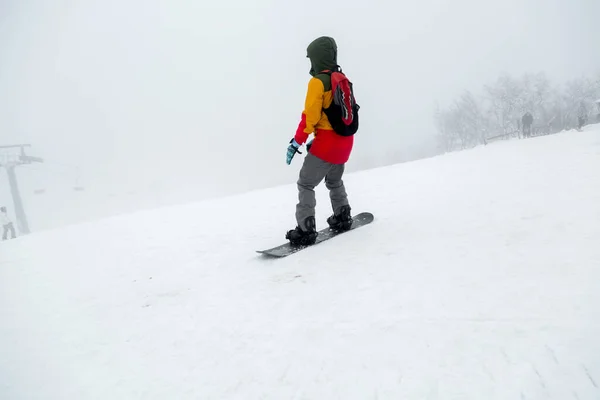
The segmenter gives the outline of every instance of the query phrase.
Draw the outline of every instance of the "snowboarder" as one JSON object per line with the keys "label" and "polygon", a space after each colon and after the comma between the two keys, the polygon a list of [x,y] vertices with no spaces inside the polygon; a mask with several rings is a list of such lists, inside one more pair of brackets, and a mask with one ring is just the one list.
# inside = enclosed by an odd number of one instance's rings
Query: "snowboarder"
{"label": "snowboarder", "polygon": [[531,137],[531,127],[533,122],[533,118],[532,114],[528,111],[523,115],[522,119],[522,123],[523,137]]}
{"label": "snowboarder", "polygon": [[[340,134],[339,121],[343,118],[353,118],[357,130],[358,118],[358,107],[355,103],[351,84],[337,85],[338,79],[345,79],[345,75],[335,73],[342,71],[337,63],[337,44],[333,38],[324,36],[313,40],[307,48],[307,57],[311,62],[310,76],[304,110],[297,130],[288,147],[286,161],[289,166],[296,153],[302,153],[298,150],[307,140],[309,135],[314,134],[314,139],[307,144],[307,153],[297,181],[298,195],[295,216],[297,224],[296,228],[286,233],[286,237],[293,245],[309,245],[314,243],[317,237],[315,214],[316,201],[314,189],[324,178],[326,187],[329,191],[333,214],[326,220],[331,228],[340,231],[348,230],[352,224],[351,209],[342,177],[353,147],[353,131],[349,134]],[[337,115],[331,113],[330,109],[337,107]],[[342,100],[343,110],[340,115],[339,104]],[[345,93],[339,92],[346,89]]]}
{"label": "snowboarder", "polygon": [[0,207],[0,223],[3,227],[3,234],[2,239],[3,241],[8,239],[8,234],[10,230],[12,240],[16,238],[16,235],[14,227],[12,221],[8,218],[6,207]]}

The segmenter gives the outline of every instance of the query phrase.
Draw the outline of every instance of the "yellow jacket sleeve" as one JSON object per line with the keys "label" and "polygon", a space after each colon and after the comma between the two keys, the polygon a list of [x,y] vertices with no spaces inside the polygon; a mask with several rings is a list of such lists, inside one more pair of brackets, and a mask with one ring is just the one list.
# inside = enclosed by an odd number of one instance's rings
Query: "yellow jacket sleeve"
{"label": "yellow jacket sleeve", "polygon": [[308,136],[315,131],[315,127],[320,120],[322,115],[322,109],[324,97],[324,86],[321,80],[313,77],[309,82],[306,97],[304,110],[302,114],[302,119],[299,125],[294,139],[300,144],[302,144],[307,140]]}

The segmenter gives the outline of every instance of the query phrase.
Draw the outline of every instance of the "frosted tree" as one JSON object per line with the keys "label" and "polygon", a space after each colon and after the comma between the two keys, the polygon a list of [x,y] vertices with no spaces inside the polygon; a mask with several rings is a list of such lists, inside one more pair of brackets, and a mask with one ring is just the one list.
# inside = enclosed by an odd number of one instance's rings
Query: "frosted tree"
{"label": "frosted tree", "polygon": [[597,102],[600,98],[600,74],[593,79],[587,78],[574,79],[561,86],[554,85],[543,72],[534,74],[526,74],[519,78],[503,75],[490,85],[485,85],[481,96],[477,96],[468,91],[463,92],[448,108],[443,109],[436,105],[434,116],[440,147],[443,152],[467,148],[483,143],[491,137],[503,137],[520,136],[522,116],[527,112],[531,112],[534,118],[533,127],[533,135],[554,133],[575,127],[579,116],[584,113],[588,122],[600,122],[600,106]]}
{"label": "frosted tree", "polygon": [[565,109],[565,117],[570,128],[574,126],[578,117],[582,114],[589,120],[589,116],[593,113],[595,99],[597,101],[597,83],[593,80],[586,78],[579,78],[566,82],[563,94],[563,102]]}
{"label": "frosted tree", "polygon": [[434,122],[438,132],[437,139],[441,152],[450,152],[459,148],[459,139],[452,125],[452,116],[450,111],[442,111],[436,103],[436,108],[434,114]]}
{"label": "frosted tree", "polygon": [[519,81],[507,75],[503,75],[492,85],[485,86],[485,92],[489,101],[493,118],[491,123],[495,130],[506,135],[518,133],[519,129],[519,122],[522,115],[524,107],[523,94],[524,90]]}

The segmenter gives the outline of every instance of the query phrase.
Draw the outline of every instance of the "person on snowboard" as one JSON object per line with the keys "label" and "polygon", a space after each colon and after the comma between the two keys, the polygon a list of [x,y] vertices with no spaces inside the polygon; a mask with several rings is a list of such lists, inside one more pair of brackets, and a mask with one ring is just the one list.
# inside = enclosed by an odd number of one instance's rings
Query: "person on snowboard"
{"label": "person on snowboard", "polygon": [[[294,245],[309,245],[314,243],[317,237],[315,217],[316,198],[314,189],[324,178],[326,187],[329,191],[333,214],[326,220],[333,230],[344,231],[350,229],[352,224],[351,209],[342,177],[353,147],[353,133],[344,137],[334,130],[325,110],[332,106],[334,95],[332,88],[332,73],[341,72],[337,59],[337,44],[333,38],[324,36],[316,39],[307,46],[307,56],[310,60],[311,66],[305,105],[298,128],[288,147],[286,161],[289,166],[296,153],[302,153],[298,150],[307,140],[309,135],[314,134],[314,139],[307,144],[307,153],[300,171],[297,183],[298,191],[298,201],[295,214],[297,224],[296,228],[287,232],[285,237]],[[351,98],[350,102],[346,102],[354,112],[350,112],[358,124],[357,110],[350,85],[344,87],[351,96],[337,96]],[[345,78],[340,74],[336,74],[336,79]]]}

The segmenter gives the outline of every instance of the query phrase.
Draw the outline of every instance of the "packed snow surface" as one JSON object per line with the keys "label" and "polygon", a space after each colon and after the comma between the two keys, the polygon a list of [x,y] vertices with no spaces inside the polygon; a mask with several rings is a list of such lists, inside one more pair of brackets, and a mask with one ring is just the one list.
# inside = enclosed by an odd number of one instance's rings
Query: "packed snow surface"
{"label": "packed snow surface", "polygon": [[[206,202],[137,213],[31,235],[0,244],[0,398],[8,400],[169,399],[486,399],[600,399],[600,128],[588,127],[582,132],[573,131],[545,137],[500,142],[462,152],[348,175],[345,180],[354,212],[372,211],[375,222],[283,259],[264,259],[254,251],[283,243],[285,230],[294,227],[295,184]],[[323,185],[318,190],[318,222],[322,228],[331,208]],[[300,168],[301,159],[296,160],[284,168]]]}

